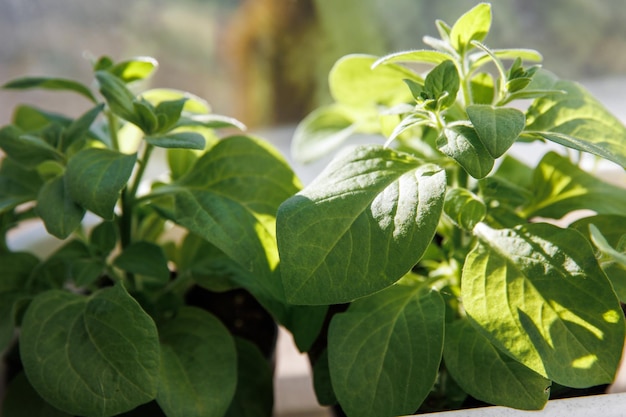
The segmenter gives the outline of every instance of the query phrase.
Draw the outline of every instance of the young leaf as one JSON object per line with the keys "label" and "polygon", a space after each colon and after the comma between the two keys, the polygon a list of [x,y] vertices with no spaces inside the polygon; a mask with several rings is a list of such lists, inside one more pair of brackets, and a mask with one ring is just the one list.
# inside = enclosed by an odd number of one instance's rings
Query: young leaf
{"label": "young leaf", "polygon": [[159,329],[161,341],[161,367],[158,390],[156,398],[159,405],[167,416],[212,417],[222,417],[228,408],[234,395],[237,381],[237,354],[234,341],[227,329],[219,320],[209,313],[197,308],[185,307],[180,310],[175,318],[163,324]]}
{"label": "young leaf", "polygon": [[483,178],[490,173],[494,165],[494,159],[488,152],[478,136],[477,132],[471,127],[463,125],[456,125],[448,127],[444,130],[444,134],[438,138],[436,144],[438,149],[446,155],[452,158],[468,172],[472,177],[479,179]]}
{"label": "young leaf", "polygon": [[83,139],[89,131],[90,127],[103,110],[104,104],[100,104],[91,109],[67,126],[63,133],[63,143],[62,149],[65,151],[73,144]]}
{"label": "young leaf", "polygon": [[115,266],[125,271],[132,273],[146,276],[152,278],[161,284],[168,283],[170,276],[170,272],[167,263],[167,259],[161,247],[149,242],[141,241],[139,242],[134,242],[125,248],[122,253],[117,256],[114,261]]}
{"label": "young leaf", "polygon": [[137,57],[130,60],[123,61],[107,68],[108,71],[126,83],[130,83],[139,80],[146,79],[155,71],[158,66],[158,64],[156,60],[150,57]]}
{"label": "young leaf", "polygon": [[411,50],[409,51],[404,51],[395,53],[381,57],[372,64],[372,68],[376,68],[380,65],[384,65],[397,62],[412,63],[421,63],[434,64],[438,65],[447,60],[452,60],[452,55],[442,52],[430,50]]}
{"label": "young leaf", "polygon": [[145,134],[149,135],[153,133],[157,130],[159,123],[154,107],[148,102],[142,99],[132,101],[133,113],[130,117],[123,117],[130,121],[141,129]]}
{"label": "young leaf", "polygon": [[65,176],[66,188],[71,198],[80,205],[107,220],[112,220],[114,216],[114,209],[122,191],[126,185],[134,167],[137,155],[127,155],[106,149],[93,148],[80,151],[70,159]]}
{"label": "young leaf", "polygon": [[487,210],[485,204],[475,195],[469,190],[462,188],[452,188],[447,191],[444,204],[444,211],[456,225],[466,230],[471,230],[480,222],[485,218]]}
{"label": "young leaf", "polygon": [[623,214],[626,206],[626,191],[622,188],[609,184],[590,174],[573,164],[567,158],[551,151],[545,155],[535,169],[531,188],[532,192],[532,199],[523,210],[524,215],[529,217],[540,216],[558,219],[572,211],[580,209],[587,209],[595,211],[599,214]]}
{"label": "young leaf", "polygon": [[526,130],[534,132],[544,138],[568,147],[591,153],[614,162],[626,169],[626,127],[586,90],[581,86],[573,82],[560,80],[554,84],[554,89],[563,90],[566,94],[550,94],[535,101],[527,111],[527,125]]}
{"label": "young leaf", "polygon": [[549,397],[551,381],[543,377],[500,351],[494,346],[466,320],[460,320],[454,323],[446,325],[444,352],[444,359],[447,370],[461,387],[473,397],[488,403],[527,410],[538,410],[544,407]]}
{"label": "young leaf", "polygon": [[14,80],[3,85],[2,88],[9,89],[37,89],[35,88],[62,91],[68,91],[77,93],[85,97],[96,104],[97,101],[90,89],[81,83],[68,79],[41,77],[25,77]]}
{"label": "young leaf", "polygon": [[546,224],[537,223],[510,229],[494,230],[482,223],[474,229],[481,242],[467,255],[462,278],[462,297],[465,309],[482,333],[495,345],[532,370],[562,385],[573,387],[585,387],[607,383],[613,380],[621,355],[624,339],[624,317],[612,287],[599,266],[588,242],[579,232]]}
{"label": "young leaf", "polygon": [[294,304],[328,304],[346,302],[378,291],[396,282],[419,260],[430,242],[441,214],[445,190],[445,172],[436,166],[425,164],[409,155],[375,145],[358,147],[338,155],[316,179],[313,183],[281,205],[277,215],[278,246],[280,251],[282,276],[287,299]]}
{"label": "young leaf", "polygon": [[328,339],[328,353],[332,384],[340,404],[347,414],[352,416],[379,417],[410,414],[417,410],[434,385],[442,356],[444,332],[445,306],[439,293],[433,292],[420,297],[420,288],[395,286],[368,297],[354,302],[346,313],[337,314],[331,322]]}
{"label": "young leaf", "polygon": [[181,113],[187,100],[186,98],[181,98],[181,99],[162,101],[155,108],[155,113],[159,121],[158,126],[158,132],[162,133],[168,131],[175,126],[181,117]]}
{"label": "young leaf", "polygon": [[174,149],[189,149],[204,150],[205,146],[205,139],[201,134],[193,132],[174,132],[161,135],[153,136],[146,136],[144,139],[152,145],[163,148]]}
{"label": "young leaf", "polygon": [[489,32],[492,18],[491,13],[491,6],[487,3],[481,3],[476,6],[464,14],[456,21],[452,27],[449,35],[451,44],[455,50],[462,54],[471,48],[471,41],[477,41],[482,42]]}
{"label": "young leaf", "polygon": [[66,187],[64,177],[60,176],[48,181],[40,190],[37,197],[37,204],[36,209],[44,224],[48,233],[60,239],[65,239],[80,226],[82,220],[85,214],[85,209],[74,202],[69,196]]}
{"label": "young leaf", "polygon": [[490,155],[495,159],[503,155],[517,139],[525,126],[525,117],[523,112],[513,108],[498,108],[487,105],[471,105],[466,108],[467,113],[472,124],[480,140],[485,146]]}
{"label": "young leaf", "polygon": [[154,322],[121,286],[117,285],[100,291],[88,297],[57,290],[42,293],[33,300],[23,319],[20,342],[20,354],[28,379],[42,398],[55,407],[73,415],[94,415],[106,417],[124,412],[153,399],[156,395],[160,363],[158,335]]}
{"label": "young leaf", "polygon": [[428,97],[440,103],[441,108],[445,108],[449,107],[455,103],[460,86],[460,79],[455,65],[451,60],[447,60],[438,65],[429,72],[424,82],[424,91]]}
{"label": "young leaf", "polygon": [[100,87],[100,91],[105,98],[112,112],[124,119],[136,124],[137,118],[133,104],[135,97],[126,86],[124,82],[109,72],[100,70],[102,71],[96,71],[95,75]]}

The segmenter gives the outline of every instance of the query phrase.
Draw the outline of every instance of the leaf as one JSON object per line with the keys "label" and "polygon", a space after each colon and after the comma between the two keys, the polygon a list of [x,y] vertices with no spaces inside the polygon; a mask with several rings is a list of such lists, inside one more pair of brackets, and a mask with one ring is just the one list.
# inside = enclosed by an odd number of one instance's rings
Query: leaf
{"label": "leaf", "polygon": [[128,155],[106,149],[92,148],[83,150],[75,154],[69,161],[65,175],[66,187],[72,200],[106,220],[112,220],[114,216],[114,208],[132,173],[136,160],[136,154]]}
{"label": "leaf", "polygon": [[44,183],[42,179],[36,171],[26,169],[18,163],[8,158],[3,158],[0,167],[0,214],[12,209],[23,203],[35,200],[40,189]]}
{"label": "leaf", "polygon": [[[518,49],[490,49],[494,56],[502,60],[508,59],[509,60],[514,60],[519,58],[525,61],[538,62],[543,61],[543,57],[537,50],[517,48]],[[469,58],[471,65],[470,73],[482,66],[491,61],[490,55],[484,51],[480,50],[472,53]]]}
{"label": "leaf", "polygon": [[39,264],[39,260],[32,254],[24,252],[9,252],[7,253],[0,253],[0,265],[2,265],[2,279],[0,279],[0,352],[5,352],[13,338],[15,327],[14,318],[12,313],[15,305],[21,299],[30,295],[27,287],[27,283],[30,275],[35,268]]}
{"label": "leaf", "polygon": [[159,121],[158,126],[158,132],[162,133],[168,131],[175,126],[181,117],[181,113],[187,100],[185,97],[180,99],[163,101],[158,104],[155,109],[155,113]]}
{"label": "leaf", "polygon": [[565,91],[566,94],[553,93],[536,100],[527,111],[527,131],[531,131],[546,139],[568,147],[594,154],[618,164],[626,169],[626,127],[586,90],[578,84],[572,82],[560,80],[555,83],[554,88]]}
{"label": "leaf", "polygon": [[126,86],[123,81],[107,71],[100,70],[95,73],[96,78],[100,86],[100,91],[105,98],[112,112],[118,116],[132,123],[136,124],[138,118],[135,112],[135,108],[133,104],[135,100],[135,96]]}
{"label": "leaf", "polygon": [[40,294],[33,300],[26,313],[22,323],[20,343],[20,354],[27,377],[40,396],[54,407],[73,415],[112,416],[132,409],[154,398],[156,394],[160,362],[157,330],[153,321],[121,286],[117,285],[97,292],[90,297],[86,297],[59,290],[48,291]]}
{"label": "leaf", "polygon": [[382,417],[409,414],[417,410],[430,391],[436,379],[443,349],[445,306],[439,293],[433,292],[420,297],[420,288],[395,286],[353,303],[346,313],[337,314],[331,322],[329,330],[328,353],[332,384],[340,405],[348,415],[365,417],[370,416]]}
{"label": "leaf", "polygon": [[444,129],[444,134],[438,138],[436,144],[438,149],[446,155],[452,158],[468,172],[472,177],[479,179],[483,178],[490,173],[494,165],[494,160],[480,140],[475,130],[471,127],[463,125],[455,125]]}
{"label": "leaf", "polygon": [[167,159],[171,177],[173,181],[176,181],[183,177],[193,166],[200,156],[199,153],[188,149],[167,149]]}
{"label": "leaf", "polygon": [[424,90],[428,97],[436,101],[443,109],[451,106],[455,103],[460,86],[460,79],[455,65],[451,60],[447,60],[438,65],[429,72],[424,82]]}
{"label": "leaf", "polygon": [[242,338],[235,338],[238,362],[237,369],[237,389],[225,417],[271,417],[273,409],[274,399],[273,372],[268,361],[254,344]]}
{"label": "leaf", "polygon": [[4,84],[1,88],[10,89],[43,89],[74,92],[79,94],[97,104],[97,101],[90,89],[81,83],[72,80],[59,78],[37,77],[23,77]]}
{"label": "leaf", "polygon": [[26,134],[16,127],[11,124],[0,129],[0,148],[6,152],[7,156],[22,165],[26,168],[31,169],[35,168],[40,164],[49,160],[63,160],[63,156],[55,148],[40,137],[35,135]]}
{"label": "leaf", "polygon": [[155,71],[158,66],[158,64],[156,60],[150,57],[137,57],[132,59],[120,62],[106,69],[125,83],[130,83],[136,81],[146,79]]}
{"label": "leaf", "polygon": [[51,124],[55,124],[66,127],[72,122],[72,119],[62,115],[46,111],[27,105],[19,105],[15,107],[12,118],[13,124],[21,130],[30,132],[40,130]]}
{"label": "leaf", "polygon": [[2,415],[5,417],[71,417],[71,415],[63,412],[53,407],[44,401],[31,386],[23,372],[12,379],[6,390],[4,403],[2,406]]}
{"label": "leaf", "polygon": [[146,136],[144,139],[152,145],[163,148],[174,149],[189,149],[204,150],[205,146],[205,139],[201,134],[193,132],[175,132],[163,135],[155,136]]}
{"label": "leaf", "polygon": [[445,190],[445,173],[437,166],[425,164],[409,155],[375,145],[358,147],[337,156],[315,180],[301,192],[286,201],[279,207],[277,219],[278,243],[281,259],[282,277],[288,301],[294,304],[330,304],[346,302],[375,292],[393,284],[417,263],[430,242],[441,214]]}
{"label": "leaf", "polygon": [[391,106],[411,100],[411,95],[403,81],[405,79],[410,79],[421,82],[421,77],[408,69],[398,65],[392,64],[377,67],[372,70],[372,65],[377,61],[377,57],[368,55],[353,54],[345,56],[337,61],[331,70],[329,76],[329,85],[332,96],[337,103],[358,107],[365,107],[375,105]]}
{"label": "leaf", "polygon": [[471,91],[472,101],[477,104],[490,104],[493,102],[495,94],[495,85],[494,80],[492,75],[488,73],[483,73],[481,72],[472,77],[470,81],[470,85]]}
{"label": "leaf", "polygon": [[384,65],[397,62],[412,63],[440,64],[445,61],[453,59],[452,55],[442,52],[431,50],[411,50],[394,53],[384,56],[375,61],[372,65],[372,68],[376,68],[380,65]]}
{"label": "leaf", "polygon": [[482,42],[486,37],[489,32],[492,18],[491,13],[491,6],[487,3],[481,3],[476,6],[464,14],[456,21],[452,27],[449,35],[451,44],[456,51],[463,55],[469,49],[472,41],[477,41]]}
{"label": "leaf", "polygon": [[299,182],[290,168],[278,152],[268,144],[255,138],[243,136],[232,136],[220,141],[198,160],[188,173],[170,186],[156,190],[153,201],[155,206],[165,216],[205,239],[237,263],[257,280],[259,284],[277,300],[284,300],[282,285],[277,278],[278,253],[275,238],[275,214],[279,204],[299,190]]}
{"label": "leaf", "polygon": [[236,128],[242,130],[246,130],[246,126],[235,118],[214,114],[199,114],[197,115],[191,115],[181,118],[177,124],[178,127],[185,126],[201,126],[213,129],[220,128]]}
{"label": "leaf", "polygon": [[66,150],[73,144],[83,139],[88,133],[90,127],[103,110],[104,106],[103,104],[99,104],[88,111],[70,124],[68,126],[63,133],[63,144],[62,149]]}
{"label": "leaf", "polygon": [[626,191],[622,188],[607,183],[588,173],[571,163],[568,159],[553,152],[549,152],[541,160],[534,171],[532,187],[532,199],[523,211],[527,217],[538,216],[558,219],[575,210],[582,209],[592,210],[600,214],[623,214],[626,203]]}
{"label": "leaf", "polygon": [[211,314],[198,308],[184,307],[173,320],[167,322],[158,329],[162,344],[161,351],[161,370],[157,397],[157,402],[167,416],[204,417],[223,417],[234,395],[237,381],[237,354],[232,336],[221,322]]}
{"label": "leaf", "polygon": [[316,398],[319,404],[323,406],[331,406],[337,404],[337,400],[332,385],[329,365],[328,360],[328,350],[324,349],[315,362],[312,369],[313,375],[313,384]]}
{"label": "leaf", "polygon": [[456,225],[466,230],[471,230],[480,222],[485,218],[487,211],[485,204],[475,195],[469,190],[462,188],[452,188],[447,191],[444,204],[444,211]]}
{"label": "leaf", "polygon": [[472,327],[467,320],[460,320],[454,323],[446,325],[444,352],[444,357],[446,368],[458,384],[469,394],[476,399],[492,404],[527,410],[538,410],[544,407],[549,397],[551,382],[495,348],[486,337]]}
{"label": "leaf", "polygon": [[616,262],[622,265],[626,266],[626,254],[622,253],[618,251],[610,245],[606,239],[595,225],[591,224],[589,226],[592,241],[597,248],[603,253],[611,257]]}
{"label": "leaf", "polygon": [[296,161],[303,163],[308,163],[328,154],[336,149],[345,142],[347,138],[354,134],[356,130],[356,124],[351,114],[343,109],[342,106],[336,104],[318,108],[304,118],[298,125],[295,131],[291,144],[291,153]]}
{"label": "leaf", "polygon": [[207,101],[191,93],[181,90],[162,88],[158,88],[145,91],[141,93],[141,97],[156,106],[165,101],[174,101],[184,99],[185,101],[182,111],[200,114],[205,114],[210,112],[211,108]]}
{"label": "leaf", "polygon": [[163,251],[162,247],[150,242],[139,241],[132,243],[123,249],[122,253],[117,256],[113,262],[116,267],[128,272],[145,276],[154,279],[149,281],[153,283],[165,284],[170,280],[170,272],[167,263],[167,259]]}
{"label": "leaf", "polygon": [[481,241],[467,256],[462,277],[462,298],[466,312],[476,323],[479,329],[494,345],[539,374],[565,386],[579,388],[608,383],[613,380],[621,355],[624,339],[624,317],[612,287],[597,263],[590,245],[578,232],[539,222],[510,229],[494,230],[481,223],[474,230]]}
{"label": "leaf", "polygon": [[132,101],[133,113],[124,117],[124,118],[137,126],[147,135],[153,134],[158,128],[159,122],[153,106],[147,101],[141,99]]}
{"label": "leaf", "polygon": [[467,113],[472,124],[479,138],[489,153],[494,158],[498,158],[504,154],[513,144],[524,129],[525,125],[525,117],[523,112],[513,108],[498,108],[487,105],[471,105],[466,108]]}
{"label": "leaf", "polygon": [[64,176],[60,176],[48,181],[40,190],[37,197],[37,202],[36,211],[43,221],[48,233],[60,239],[65,239],[80,226],[85,213],[85,209],[75,203],[69,196],[66,187]]}
{"label": "leaf", "polygon": [[93,228],[89,236],[89,242],[91,247],[95,249],[98,254],[105,256],[111,253],[116,246],[118,241],[118,231],[115,223],[111,221],[103,221]]}

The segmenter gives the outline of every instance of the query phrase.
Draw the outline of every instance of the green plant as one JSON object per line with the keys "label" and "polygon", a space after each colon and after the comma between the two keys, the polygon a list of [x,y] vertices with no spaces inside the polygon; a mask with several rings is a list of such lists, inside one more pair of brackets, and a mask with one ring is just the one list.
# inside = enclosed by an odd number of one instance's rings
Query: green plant
{"label": "green plant", "polygon": [[[5,359],[20,352],[10,365],[25,370],[9,382],[3,416],[42,415],[110,416],[115,415],[217,416],[230,415],[268,416],[272,408],[272,366],[255,345],[231,333],[213,314],[189,303],[189,292],[201,287],[218,292],[243,287],[277,320],[289,328],[320,328],[325,308],[288,307],[278,273],[278,255],[275,238],[275,213],[279,204],[299,189],[299,181],[277,151],[259,138],[237,134],[219,140],[214,129],[244,127],[236,120],[211,113],[207,102],[189,93],[167,89],[149,89],[137,95],[138,83],[150,76],[157,66],[152,58],[140,58],[116,63],[104,56],[93,64],[96,91],[77,81],[63,78],[27,77],[4,84],[5,89],[43,89],[77,93],[91,106],[76,119],[26,105],[16,107],[11,124],[0,129],[0,147],[6,152],[0,167],[0,222],[3,239],[0,249],[0,348]],[[49,234],[63,240],[59,249],[43,260],[27,252],[13,252],[7,243],[8,231],[33,218],[40,218]],[[309,331],[294,335],[303,349],[312,342]],[[152,169],[158,176],[146,175]]]}
{"label": "green plant", "polygon": [[[385,56],[349,55],[337,61],[328,78],[335,103],[316,109],[297,126],[292,151],[302,161],[313,160],[344,143],[354,133],[387,135],[387,143],[353,147],[340,152],[313,182],[278,208],[277,233],[283,281],[288,301],[295,304],[326,305],[350,303],[346,311],[333,315],[327,333],[327,348],[316,352],[314,376],[320,402],[340,405],[348,416],[390,416],[428,410],[460,407],[468,395],[489,403],[525,409],[541,409],[557,386],[581,388],[612,382],[624,344],[624,320],[619,300],[625,300],[626,190],[600,180],[560,153],[549,151],[534,168],[527,166],[507,152],[515,142],[554,142],[570,149],[574,160],[584,151],[626,167],[626,128],[580,85],[566,81],[534,64],[543,58],[537,51],[522,49],[492,50],[483,43],[491,26],[491,5],[482,3],[467,12],[451,26],[442,21],[435,22],[441,38],[424,38],[433,50],[413,50]],[[564,228],[550,222],[582,209],[585,217]]]}

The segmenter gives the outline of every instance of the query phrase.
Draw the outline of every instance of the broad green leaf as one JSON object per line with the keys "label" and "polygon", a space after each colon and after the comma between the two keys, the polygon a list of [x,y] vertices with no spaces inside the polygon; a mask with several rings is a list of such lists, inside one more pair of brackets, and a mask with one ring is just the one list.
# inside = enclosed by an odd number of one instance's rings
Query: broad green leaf
{"label": "broad green leaf", "polygon": [[567,93],[561,94],[554,93],[536,100],[527,111],[527,131],[531,131],[548,140],[553,141],[562,145],[594,154],[614,162],[626,168],[626,127],[586,90],[578,84],[568,81],[561,80],[555,83],[554,88]]}
{"label": "broad green leaf", "polygon": [[124,248],[122,252],[113,261],[115,266],[130,273],[137,274],[152,278],[149,282],[156,282],[160,284],[164,284],[168,282],[170,277],[170,272],[167,263],[167,259],[163,251],[162,247],[150,242],[141,241],[134,242]]}
{"label": "broad green leaf", "polygon": [[41,397],[55,407],[70,414],[107,417],[124,412],[153,399],[156,395],[160,362],[160,352],[157,332],[155,324],[139,305],[121,286],[117,285],[100,291],[88,297],[57,290],[42,293],[35,298],[28,309],[22,323],[20,343],[20,354],[27,377]]}
{"label": "broad green leaf", "polygon": [[461,320],[451,324],[446,325],[444,352],[444,359],[447,370],[461,387],[471,396],[487,403],[528,410],[538,410],[544,407],[549,397],[551,381],[543,377],[500,351],[494,346],[466,320]]}
{"label": "broad green leaf", "polygon": [[90,127],[103,110],[104,106],[103,104],[99,104],[75,120],[64,130],[62,140],[63,138],[62,149],[67,150],[71,145],[81,140],[87,136]]}
{"label": "broad green leaf", "polygon": [[411,96],[402,79],[410,79],[421,82],[421,77],[404,67],[394,64],[389,64],[372,69],[372,65],[377,61],[376,56],[354,54],[345,56],[337,61],[331,70],[329,76],[329,85],[332,96],[338,103],[359,107],[364,107],[376,105],[392,106],[396,104],[411,101]]}
{"label": "broad green leaf", "polygon": [[338,155],[312,183],[280,206],[277,218],[278,242],[281,258],[282,277],[288,301],[295,304],[329,304],[345,302],[373,293],[393,284],[417,263],[430,242],[441,214],[445,190],[445,172],[438,167],[421,161],[409,155],[375,145],[358,147]]}
{"label": "broad green leaf", "polygon": [[476,131],[471,127],[463,125],[455,125],[449,127],[444,130],[444,134],[439,137],[436,144],[439,150],[456,161],[469,174],[473,177],[479,179],[483,178],[490,173],[494,165],[494,159],[489,153],[481,141]]}
{"label": "broad green leaf", "polygon": [[436,291],[420,297],[420,288],[395,286],[368,297],[354,302],[346,313],[337,314],[331,322],[328,339],[328,354],[332,384],[339,403],[349,416],[380,417],[410,414],[417,410],[430,391],[436,380],[443,350],[445,307],[441,296]]}
{"label": "broad green leaf", "polygon": [[485,218],[487,211],[485,204],[475,195],[469,190],[462,188],[452,188],[447,191],[444,204],[444,211],[453,222],[458,226],[467,230],[471,230],[480,222]]}
{"label": "broad green leaf", "polygon": [[190,149],[203,150],[205,147],[205,139],[201,134],[193,132],[184,132],[174,132],[162,135],[154,136],[146,136],[144,139],[152,145],[163,148],[176,149]]}
{"label": "broad green leaf", "polygon": [[157,401],[167,416],[204,417],[223,417],[234,395],[237,381],[237,353],[234,341],[226,328],[219,320],[209,313],[197,308],[186,307],[181,309],[175,318],[163,324],[159,329],[161,341],[161,367]]}
{"label": "broad green leaf", "polygon": [[88,257],[80,259],[74,259],[70,260],[70,267],[71,277],[77,288],[86,288],[96,282],[98,278],[102,277],[106,270],[107,265],[103,259],[92,257]]}
{"label": "broad green leaf", "polygon": [[122,118],[136,125],[137,117],[133,103],[135,99],[134,95],[126,86],[123,81],[107,71],[96,71],[95,75],[100,87],[100,91],[105,98],[112,112]]}
{"label": "broad green leaf", "polygon": [[495,96],[495,84],[492,74],[480,72],[471,78],[470,83],[472,102],[478,104],[492,104]]}
{"label": "broad green leaf", "polygon": [[525,127],[525,117],[523,112],[513,108],[498,108],[487,105],[471,105],[466,108],[467,113],[472,124],[480,140],[493,158],[499,158],[511,147]]}
{"label": "broad green leaf", "polygon": [[452,55],[442,52],[431,50],[410,50],[395,53],[384,56],[375,61],[372,65],[372,69],[382,65],[399,62],[408,63],[424,63],[437,65],[447,60],[452,60]]}
{"label": "broad green leaf", "polygon": [[187,149],[167,149],[167,158],[168,166],[170,170],[170,174],[173,181],[176,181],[183,177],[189,170],[191,170],[197,160],[199,159],[200,155],[198,152]]}
{"label": "broad green leaf", "polygon": [[72,200],[108,221],[113,219],[115,206],[132,173],[136,160],[136,154],[128,155],[105,149],[93,148],[83,150],[74,155],[69,161],[65,175],[66,187]]}
{"label": "broad green leaf", "polygon": [[532,187],[532,199],[528,205],[523,211],[526,216],[540,216],[558,219],[572,211],[580,209],[586,209],[595,211],[599,214],[623,214],[626,206],[626,191],[622,188],[607,183],[583,170],[572,163],[568,159],[553,152],[545,154],[537,166],[534,172]]}
{"label": "broad green leaf", "polygon": [[460,87],[460,79],[455,65],[451,60],[447,60],[438,65],[429,72],[424,82],[424,90],[427,96],[439,103],[444,108],[449,107],[455,103],[458,91]]}
{"label": "broad green leaf", "polygon": [[120,62],[112,66],[107,68],[107,70],[117,77],[121,79],[123,82],[128,83],[148,78],[156,69],[158,65],[157,61],[150,57],[137,57],[132,59]]}
{"label": "broad green leaf", "polygon": [[40,189],[44,183],[42,179],[36,171],[26,169],[20,164],[8,158],[3,158],[0,167],[0,213],[6,212],[23,203],[35,200]]}
{"label": "broad green leaf", "polygon": [[181,116],[181,113],[187,100],[186,98],[179,98],[181,99],[163,101],[157,104],[155,108],[155,113],[159,121],[158,126],[158,131],[162,133],[166,132],[175,126]]}
{"label": "broad green leaf", "polygon": [[72,119],[62,115],[46,111],[27,105],[18,105],[15,109],[12,118],[13,124],[24,131],[36,131],[42,129],[50,124],[57,124],[66,127],[72,122]]}
{"label": "broad green leaf", "polygon": [[90,89],[81,83],[72,80],[59,78],[37,77],[23,77],[4,84],[1,88],[10,89],[43,89],[75,92],[85,97],[96,104],[97,101]]}
{"label": "broad green leaf", "polygon": [[11,380],[6,389],[4,402],[1,409],[3,417],[71,417],[71,415],[57,409],[44,401],[31,386],[23,372]]}
{"label": "broad green leaf", "polygon": [[291,153],[298,162],[305,163],[310,162],[328,154],[344,143],[356,130],[355,120],[349,112],[344,110],[342,106],[336,104],[318,108],[303,119],[298,125],[294,133],[291,145]]}
{"label": "broad green leaf", "polygon": [[171,185],[155,190],[154,205],[167,217],[208,241],[248,271],[277,300],[284,299],[282,285],[276,275],[278,259],[275,237],[275,214],[279,204],[299,190],[299,182],[290,168],[278,152],[268,144],[255,138],[243,136],[231,136],[219,142],[200,158],[186,175]]}
{"label": "broad green leaf", "polygon": [[548,224],[536,223],[510,229],[494,230],[483,224],[478,225],[474,230],[481,242],[467,255],[462,278],[462,297],[465,311],[477,324],[479,329],[494,345],[536,372],[562,385],[573,387],[585,387],[612,382],[620,359],[624,342],[624,317],[613,288],[600,268],[588,241],[578,232]]}
{"label": "broad green leaf", "polygon": [[11,124],[0,129],[0,148],[11,158],[24,167],[31,169],[48,160],[63,160],[63,156],[52,145],[48,143],[42,138],[38,136],[25,133]]}
{"label": "broad green leaf", "polygon": [[80,226],[85,213],[85,209],[74,202],[69,196],[66,187],[64,176],[60,176],[48,181],[40,190],[37,197],[37,202],[36,211],[43,221],[48,233],[60,239],[65,239]]}
{"label": "broad green leaf", "polygon": [[28,279],[31,273],[40,261],[34,255],[23,252],[10,252],[8,253],[0,253],[0,265],[2,265],[2,274],[0,278],[0,352],[4,352],[9,345],[14,335],[15,326],[14,319],[12,312],[14,306],[20,299],[29,295],[27,288]]}
{"label": "broad green leaf", "polygon": [[471,48],[470,42],[475,41],[483,41],[489,32],[492,18],[491,13],[491,6],[487,3],[481,3],[476,6],[464,14],[456,21],[452,27],[449,35],[451,44],[455,50],[462,54]]}
{"label": "broad green leaf", "polygon": [[274,401],[273,371],[268,360],[263,356],[261,352],[253,343],[241,338],[236,338],[235,342],[237,350],[237,357],[238,361],[237,370],[237,388],[233,399],[224,417],[272,417]]}

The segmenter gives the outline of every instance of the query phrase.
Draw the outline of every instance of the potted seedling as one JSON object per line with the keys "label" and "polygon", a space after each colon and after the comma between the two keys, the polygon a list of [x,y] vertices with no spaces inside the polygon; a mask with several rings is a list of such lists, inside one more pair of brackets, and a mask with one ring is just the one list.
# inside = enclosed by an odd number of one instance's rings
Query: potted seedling
{"label": "potted seedling", "polygon": [[[491,49],[486,40],[492,20],[490,4],[482,3],[468,11],[452,25],[436,21],[439,38],[427,37],[423,40],[432,49],[418,49],[384,56],[350,55],[339,60],[330,72],[329,81],[334,103],[318,108],[298,125],[293,141],[293,154],[301,161],[313,160],[340,146],[355,133],[372,135],[373,144],[341,150],[317,178],[278,208],[277,233],[283,283],[288,301],[297,305],[331,305],[333,313],[311,352],[317,396],[322,404],[336,404],[349,416],[391,416],[464,407],[471,401],[534,410],[568,390],[600,386],[613,382],[624,344],[624,316],[619,302],[626,300],[626,190],[604,181],[579,167],[580,154],[589,154],[617,165],[621,172],[626,165],[626,128],[579,84],[564,80],[537,65],[543,59],[539,52],[526,49]],[[527,166],[509,152],[513,144],[526,142],[554,143],[568,152],[548,151],[535,166]],[[582,219],[555,226],[555,221],[578,211]]]}
{"label": "potted seedling", "polygon": [[[237,120],[211,113],[208,103],[192,94],[170,89],[139,90],[158,65],[151,57],[115,62],[106,56],[93,62],[94,82],[89,85],[62,77],[25,77],[4,84],[5,89],[42,89],[73,93],[87,104],[85,113],[74,118],[30,105],[16,106],[11,123],[0,130],[0,147],[5,153],[0,165],[0,268],[0,347],[9,375],[3,407],[4,417],[33,415],[64,416],[164,415],[169,416],[270,416],[272,411],[272,345],[276,337],[276,320],[291,329],[295,324],[304,329],[320,327],[325,308],[288,307],[279,276],[274,226],[277,206],[300,188],[299,181],[276,150],[263,140],[239,133],[244,127]],[[19,226],[35,219],[42,221],[48,234],[58,239],[59,248],[43,259],[27,251],[14,252],[7,243],[8,232],[20,234]],[[308,332],[293,333],[303,349],[313,341]],[[229,128],[230,136],[220,139],[215,129]],[[259,337],[251,338],[246,330],[250,323]],[[218,293],[226,293],[227,303]]]}

